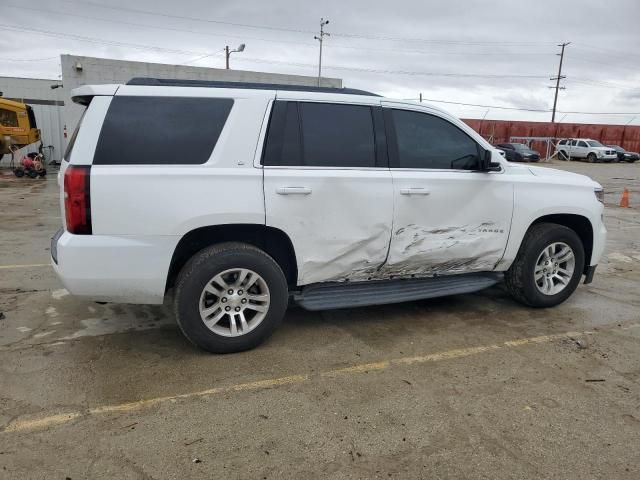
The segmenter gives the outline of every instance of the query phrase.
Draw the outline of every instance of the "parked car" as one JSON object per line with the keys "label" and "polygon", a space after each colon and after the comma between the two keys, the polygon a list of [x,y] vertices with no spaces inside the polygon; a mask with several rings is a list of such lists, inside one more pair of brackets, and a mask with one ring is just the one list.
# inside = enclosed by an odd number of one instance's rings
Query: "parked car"
{"label": "parked car", "polygon": [[87,108],[69,144],[59,175],[63,225],[51,241],[52,266],[69,292],[97,301],[160,304],[170,295],[178,325],[193,344],[212,352],[234,352],[255,347],[266,339],[279,324],[290,301],[312,310],[374,305],[473,292],[501,282],[517,301],[532,307],[551,307],[568,299],[583,278],[590,283],[605,246],[606,231],[603,221],[602,187],[588,177],[552,169],[509,163],[473,129],[441,109],[419,103],[387,99],[358,90],[177,80],[133,79],[125,85],[83,86],[72,91],[73,101]]}
{"label": "parked car", "polygon": [[563,139],[558,143],[556,147],[558,158],[564,160],[580,159],[585,160],[591,163],[598,162],[612,162],[617,160],[617,152],[610,147],[608,147],[593,139]]}
{"label": "parked car", "polygon": [[504,143],[496,145],[496,147],[504,151],[506,159],[510,161],[523,162],[538,162],[540,159],[540,155],[537,151],[530,149],[528,145],[519,143]]}
{"label": "parked car", "polygon": [[636,152],[629,152],[620,146],[616,145],[609,145],[608,147],[616,151],[617,157],[618,157],[618,161],[623,162],[627,162],[632,163],[640,159],[640,154]]}

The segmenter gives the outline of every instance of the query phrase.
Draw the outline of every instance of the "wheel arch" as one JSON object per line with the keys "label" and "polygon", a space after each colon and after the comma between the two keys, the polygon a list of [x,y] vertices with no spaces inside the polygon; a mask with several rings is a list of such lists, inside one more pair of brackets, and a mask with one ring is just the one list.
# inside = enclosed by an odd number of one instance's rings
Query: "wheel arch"
{"label": "wheel arch", "polygon": [[166,281],[165,292],[173,287],[177,276],[181,269],[194,254],[206,247],[219,243],[233,241],[248,243],[257,247],[269,254],[281,267],[290,287],[294,287],[297,282],[298,275],[295,251],[289,236],[281,230],[263,225],[257,224],[224,224],[220,225],[205,226],[194,229],[185,234],[177,244],[172,256]]}
{"label": "wheel arch", "polygon": [[564,226],[573,230],[581,240],[585,251],[585,259],[584,272],[585,274],[590,264],[593,251],[594,234],[592,225],[589,219],[584,216],[576,214],[563,214],[552,214],[541,216],[532,222],[527,231],[536,224],[545,223],[552,223]]}

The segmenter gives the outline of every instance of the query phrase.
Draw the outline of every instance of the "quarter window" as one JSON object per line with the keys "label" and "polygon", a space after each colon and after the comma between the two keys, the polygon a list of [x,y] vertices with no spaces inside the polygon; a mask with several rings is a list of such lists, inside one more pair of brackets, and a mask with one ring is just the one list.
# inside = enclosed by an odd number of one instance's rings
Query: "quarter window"
{"label": "quarter window", "polygon": [[126,165],[147,164],[203,164],[209,159],[233,105],[233,100],[226,98],[158,97],[139,97],[117,96],[112,100],[105,118],[96,149],[94,164]]}
{"label": "quarter window", "polygon": [[399,168],[444,169],[456,169],[473,170],[479,168],[480,152],[477,143],[459,128],[444,119],[428,114],[419,112],[393,109],[391,113],[396,134],[397,156],[392,162],[392,167]]}

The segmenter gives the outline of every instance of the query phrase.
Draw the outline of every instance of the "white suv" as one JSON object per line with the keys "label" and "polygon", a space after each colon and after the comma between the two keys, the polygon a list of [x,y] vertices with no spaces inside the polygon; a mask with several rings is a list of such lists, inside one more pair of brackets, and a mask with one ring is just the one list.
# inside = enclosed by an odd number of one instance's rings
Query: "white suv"
{"label": "white suv", "polygon": [[252,348],[267,338],[282,319],[290,300],[310,310],[390,303],[477,291],[502,281],[516,300],[533,307],[551,307],[569,298],[585,274],[585,284],[591,281],[605,244],[601,186],[587,177],[551,169],[509,163],[474,130],[442,110],[423,104],[386,99],[364,91],[212,82],[135,79],[124,85],[84,86],[74,91],[73,100],[87,107],[78,129],[72,137],[59,176],[64,225],[52,240],[52,264],[68,291],[97,301],[159,304],[171,292],[178,326],[195,345],[213,352],[229,352]]}
{"label": "white suv", "polygon": [[598,162],[613,162],[618,160],[617,152],[613,148],[606,146],[595,140],[591,139],[565,139],[558,142],[556,147],[558,158],[563,160],[580,159],[586,160],[591,163]]}

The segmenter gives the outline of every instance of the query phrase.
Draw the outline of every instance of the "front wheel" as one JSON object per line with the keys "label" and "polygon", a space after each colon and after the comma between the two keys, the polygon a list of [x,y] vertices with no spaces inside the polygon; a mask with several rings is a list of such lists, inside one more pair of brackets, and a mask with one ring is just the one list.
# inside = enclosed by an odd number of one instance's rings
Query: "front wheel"
{"label": "front wheel", "polygon": [[178,324],[185,336],[196,346],[213,353],[232,353],[254,348],[269,337],[283,318],[288,303],[288,289],[286,279],[279,265],[266,253],[251,245],[232,242],[215,245],[204,249],[192,257],[179,274],[176,284],[174,307]]}
{"label": "front wheel", "polygon": [[542,223],[532,226],[527,233],[513,264],[505,274],[505,284],[510,294],[518,301],[526,305],[534,307],[549,307],[557,305],[565,301],[576,289],[580,281],[584,267],[585,259],[584,248],[580,239],[574,231],[561,225],[549,223]]}
{"label": "front wheel", "polygon": [[587,156],[587,160],[589,163],[593,163],[597,162],[597,157],[595,153],[589,153]]}

